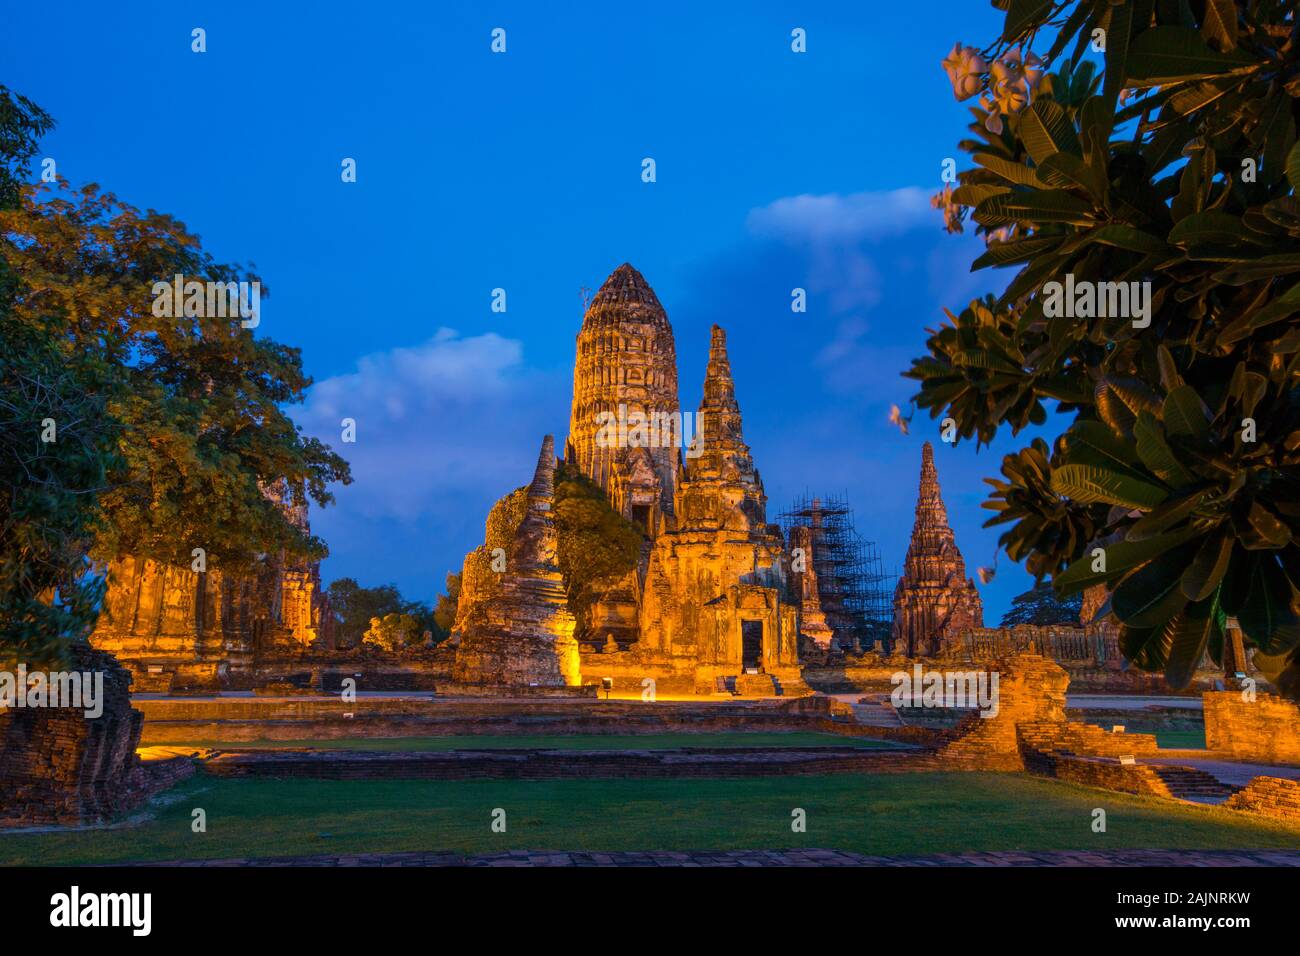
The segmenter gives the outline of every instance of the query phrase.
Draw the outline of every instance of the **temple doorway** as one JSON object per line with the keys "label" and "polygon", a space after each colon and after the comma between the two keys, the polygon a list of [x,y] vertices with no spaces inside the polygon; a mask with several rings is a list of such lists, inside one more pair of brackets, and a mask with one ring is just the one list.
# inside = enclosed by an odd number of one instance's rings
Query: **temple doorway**
{"label": "temple doorway", "polygon": [[758,673],[761,667],[763,626],[762,621],[745,620],[741,622],[742,654],[742,668],[745,673]]}
{"label": "temple doorway", "polygon": [[650,506],[645,504],[633,504],[631,509],[632,513],[632,521],[639,526],[645,534],[650,534]]}

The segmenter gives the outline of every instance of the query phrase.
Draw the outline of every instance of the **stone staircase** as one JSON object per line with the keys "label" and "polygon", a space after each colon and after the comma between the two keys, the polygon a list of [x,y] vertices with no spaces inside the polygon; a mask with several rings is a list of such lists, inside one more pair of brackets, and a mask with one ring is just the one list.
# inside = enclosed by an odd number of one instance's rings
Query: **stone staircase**
{"label": "stone staircase", "polygon": [[871,701],[866,698],[851,706],[856,721],[863,725],[881,727],[903,727],[904,723],[897,711],[888,700]]}
{"label": "stone staircase", "polygon": [[1173,766],[1150,764],[1151,768],[1166,786],[1171,796],[1179,799],[1203,803],[1221,803],[1237,792],[1239,788],[1223,783],[1207,772],[1192,767]]}
{"label": "stone staircase", "polygon": [[747,697],[768,697],[778,695],[780,691],[779,685],[771,675],[764,673],[754,674],[742,673],[735,678],[734,691],[737,695]]}

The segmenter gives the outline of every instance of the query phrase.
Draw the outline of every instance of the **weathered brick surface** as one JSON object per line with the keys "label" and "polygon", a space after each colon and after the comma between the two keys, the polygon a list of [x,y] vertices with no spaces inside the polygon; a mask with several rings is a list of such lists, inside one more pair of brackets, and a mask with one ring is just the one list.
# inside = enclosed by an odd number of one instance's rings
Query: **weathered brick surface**
{"label": "weathered brick surface", "polygon": [[1024,770],[1024,762],[1017,728],[1023,724],[1065,726],[1065,696],[1069,678],[1062,669],[1051,661],[1036,655],[1022,654],[1011,658],[987,662],[986,669],[999,674],[998,711],[995,717],[970,716],[952,732],[955,738],[941,745],[938,752],[940,758],[973,769],[1000,770]]}
{"label": "weathered brick surface", "polygon": [[31,825],[77,825],[101,821],[140,804],[152,793],[193,772],[192,761],[182,761],[176,765],[141,766],[135,751],[141,734],[142,714],[130,706],[130,674],[111,655],[80,644],[70,649],[70,661],[65,670],[103,671],[103,712],[98,718],[87,719],[82,708],[9,708],[0,710],[0,826]]}
{"label": "weathered brick surface", "polygon": [[964,562],[955,540],[941,496],[931,442],[923,444],[922,466],[914,526],[902,573],[897,583],[893,601],[894,612],[892,638],[893,650],[911,657],[935,656],[960,645],[963,633],[983,625],[982,604],[973,580],[967,577]]}
{"label": "weathered brick surface", "polygon": [[1260,776],[1251,781],[1247,786],[1229,798],[1225,805],[1230,808],[1284,819],[1300,821],[1300,781],[1296,780],[1265,776]]}
{"label": "weathered brick surface", "polygon": [[924,753],[889,753],[851,748],[789,748],[778,750],[750,748],[699,749],[627,751],[503,750],[428,752],[276,751],[219,753],[205,763],[206,771],[218,776],[256,776],[325,779],[534,779],[623,778],[715,778],[793,776],[853,773],[899,773],[944,769]]}
{"label": "weathered brick surface", "polygon": [[327,698],[273,699],[227,698],[199,700],[140,700],[135,702],[145,715],[143,743],[179,743],[218,740],[334,739],[352,737],[677,733],[737,731],[755,732],[798,731],[850,732],[854,725],[831,723],[827,698],[793,698],[788,701],[769,700],[700,702],[678,701],[645,702],[622,700],[464,700],[362,698],[352,703]]}
{"label": "weathered brick surface", "polygon": [[1300,764],[1300,705],[1272,694],[1259,693],[1254,701],[1243,700],[1241,691],[1208,692],[1203,695],[1204,717],[1207,749],[1229,755],[1236,759],[1281,764]]}
{"label": "weathered brick surface", "polygon": [[1073,783],[1113,791],[1169,798],[1173,796],[1154,767],[1140,764],[1120,764],[1117,759],[1100,757],[1086,757],[1063,753],[1045,752],[1027,753],[1025,760],[1027,771],[1044,776],[1050,776]]}

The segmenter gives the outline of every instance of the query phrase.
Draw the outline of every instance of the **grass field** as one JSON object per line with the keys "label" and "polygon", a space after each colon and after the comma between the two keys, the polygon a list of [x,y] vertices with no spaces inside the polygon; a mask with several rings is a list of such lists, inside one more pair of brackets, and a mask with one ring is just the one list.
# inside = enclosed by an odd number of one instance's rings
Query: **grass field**
{"label": "grass field", "polygon": [[1206,745],[1204,729],[1175,730],[1155,730],[1158,744],[1161,748],[1188,749],[1204,749]]}
{"label": "grass field", "polygon": [[[1165,749],[1204,749],[1206,745],[1204,726],[1198,721],[1179,721],[1173,727],[1164,722],[1146,723],[1139,721],[1126,722],[1126,728],[1129,733],[1155,734],[1158,746]],[[1108,731],[1114,722],[1100,721],[1088,721]]]}
{"label": "grass field", "polygon": [[[761,748],[846,746],[867,749],[889,748],[894,745],[884,741],[818,733],[760,733],[724,732],[720,733],[673,733],[640,735],[486,736],[413,737],[235,741],[215,740],[189,740],[172,746],[229,750],[314,748],[328,750],[413,751],[540,749],[609,751],[657,749],[754,747]],[[149,746],[170,746],[152,742]]]}
{"label": "grass field", "polygon": [[[1300,830],[1259,822],[1232,813],[1096,791],[1017,774],[917,774],[714,780],[412,781],[352,781],[195,778],[168,795],[173,802],[154,809],[154,818],[136,826],[91,831],[0,835],[0,863],[37,865],[424,850],[486,852],[509,849],[663,850],[822,847],[890,855],[989,850],[1164,848],[1297,848]],[[498,806],[507,812],[507,833],[491,833],[490,816]],[[1094,807],[1107,810],[1108,832],[1094,833],[1091,827]],[[791,833],[791,810],[807,811],[807,833]],[[206,810],[207,833],[191,832],[191,810]]]}

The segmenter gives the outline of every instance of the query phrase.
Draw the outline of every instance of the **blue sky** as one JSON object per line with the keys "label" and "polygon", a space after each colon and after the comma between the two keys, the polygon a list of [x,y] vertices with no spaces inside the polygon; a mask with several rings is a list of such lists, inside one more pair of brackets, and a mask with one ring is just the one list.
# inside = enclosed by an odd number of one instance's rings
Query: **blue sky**
{"label": "blue sky", "polygon": [[[269,3],[70,3],[59,7],[57,57],[50,54],[48,9],[13,4],[0,40],[1,81],[38,101],[59,123],[41,149],[73,183],[96,181],[131,203],[180,217],[219,260],[254,263],[270,291],[259,332],[300,348],[316,387],[294,417],[352,460],[357,481],[312,522],[333,549],[323,575],[399,585],[409,597],[431,600],[481,534],[490,502],[527,480],[544,432],[564,442],[582,287],[594,290],[620,262],[631,261],[655,288],[675,327],[683,407],[698,404],[712,322],[726,327],[746,432],[768,492],[771,518],[803,491],[845,493],[890,567],[901,566],[912,521],[922,440],[938,430],[919,414],[909,437],[887,424],[888,407],[912,394],[899,374],[922,349],[926,328],[1006,277],[967,271],[982,243],[945,234],[927,200],[968,119],[938,64],[955,40],[982,46],[998,33],[1002,15],[983,3],[749,3],[702,11],[699,4],[316,4],[295,12]],[[997,532],[982,530],[985,478],[1021,440],[1007,437],[977,454],[973,444],[936,448],[943,493],[969,570],[992,562]],[[981,589],[991,624],[1030,580],[1003,556],[996,581]],[[339,445],[338,420],[357,419],[357,444]],[[790,312],[791,288],[809,289],[807,314]],[[490,53],[491,30],[506,29],[507,53]],[[793,28],[807,30],[807,54],[790,51]],[[357,160],[357,183],[341,182],[342,158]],[[191,52],[192,28],[206,29],[207,53]],[[641,182],[642,158],[656,159],[657,183]],[[506,289],[508,312],[490,311],[492,289]]]}

